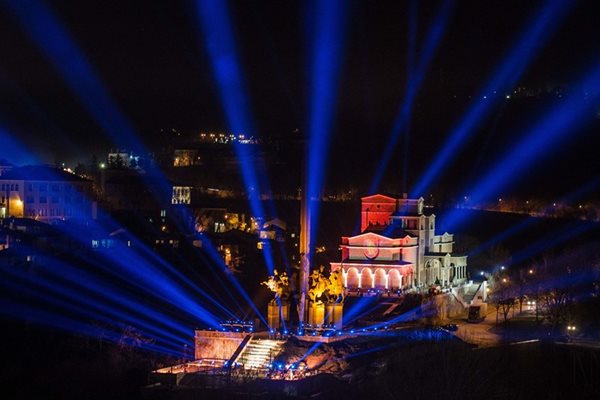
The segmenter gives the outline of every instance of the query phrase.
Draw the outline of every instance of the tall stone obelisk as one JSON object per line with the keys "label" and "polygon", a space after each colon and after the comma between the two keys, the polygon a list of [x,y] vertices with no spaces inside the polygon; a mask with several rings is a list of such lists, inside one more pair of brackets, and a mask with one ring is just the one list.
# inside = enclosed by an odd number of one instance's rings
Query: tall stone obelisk
{"label": "tall stone obelisk", "polygon": [[307,299],[307,294],[309,287],[310,265],[310,204],[309,206],[310,199],[307,193],[307,185],[305,180],[302,191],[300,200],[301,204],[300,217],[300,241],[299,245],[300,257],[300,272],[299,276],[300,284],[300,300],[298,310],[300,324],[305,322],[307,312],[306,312],[308,297]]}

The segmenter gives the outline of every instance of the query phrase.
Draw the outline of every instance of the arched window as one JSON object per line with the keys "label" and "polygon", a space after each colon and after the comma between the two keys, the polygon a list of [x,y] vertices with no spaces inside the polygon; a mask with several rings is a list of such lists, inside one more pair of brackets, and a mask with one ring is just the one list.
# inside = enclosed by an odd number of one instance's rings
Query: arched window
{"label": "arched window", "polygon": [[355,288],[359,287],[359,274],[357,269],[353,267],[348,269],[347,273],[346,286],[349,288]]}
{"label": "arched window", "polygon": [[380,268],[375,271],[375,275],[374,277],[375,281],[374,283],[374,287],[380,289],[387,289],[386,284],[387,279],[385,270],[384,270]]}
{"label": "arched window", "polygon": [[400,273],[396,270],[390,270],[388,273],[388,289],[396,289],[401,288],[401,278]]}
{"label": "arched window", "polygon": [[364,268],[361,272],[361,288],[365,289],[372,288],[373,286],[373,278],[371,274],[371,269],[369,268]]}

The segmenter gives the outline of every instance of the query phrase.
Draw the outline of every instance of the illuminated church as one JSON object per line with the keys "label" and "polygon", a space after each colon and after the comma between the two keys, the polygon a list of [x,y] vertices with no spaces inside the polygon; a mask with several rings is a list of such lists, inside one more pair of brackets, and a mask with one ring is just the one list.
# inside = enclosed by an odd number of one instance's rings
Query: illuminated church
{"label": "illuminated church", "polygon": [[341,262],[331,262],[332,270],[342,269],[345,286],[349,289],[360,288],[364,290],[371,288],[392,290],[435,285],[445,286],[463,283],[466,279],[467,256],[452,255],[453,247],[453,234],[435,235],[435,214],[425,215],[423,211],[424,199],[396,198],[377,194],[362,198],[361,213],[361,234],[349,237],[342,237],[341,249],[342,253]]}

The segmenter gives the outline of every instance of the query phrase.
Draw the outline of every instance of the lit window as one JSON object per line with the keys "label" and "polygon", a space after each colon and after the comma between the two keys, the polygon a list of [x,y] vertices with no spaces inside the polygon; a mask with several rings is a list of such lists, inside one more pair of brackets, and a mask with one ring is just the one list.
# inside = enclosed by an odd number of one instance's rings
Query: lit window
{"label": "lit window", "polygon": [[174,186],[172,190],[172,200],[171,204],[191,204],[191,187],[185,186]]}

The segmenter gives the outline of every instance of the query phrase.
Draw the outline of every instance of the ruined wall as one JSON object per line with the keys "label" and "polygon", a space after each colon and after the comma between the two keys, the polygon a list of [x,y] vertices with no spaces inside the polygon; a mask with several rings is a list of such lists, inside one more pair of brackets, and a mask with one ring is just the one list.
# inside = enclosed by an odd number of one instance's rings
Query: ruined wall
{"label": "ruined wall", "polygon": [[238,332],[226,332],[199,330],[195,330],[195,359],[217,359],[228,360],[239,346],[248,333]]}

